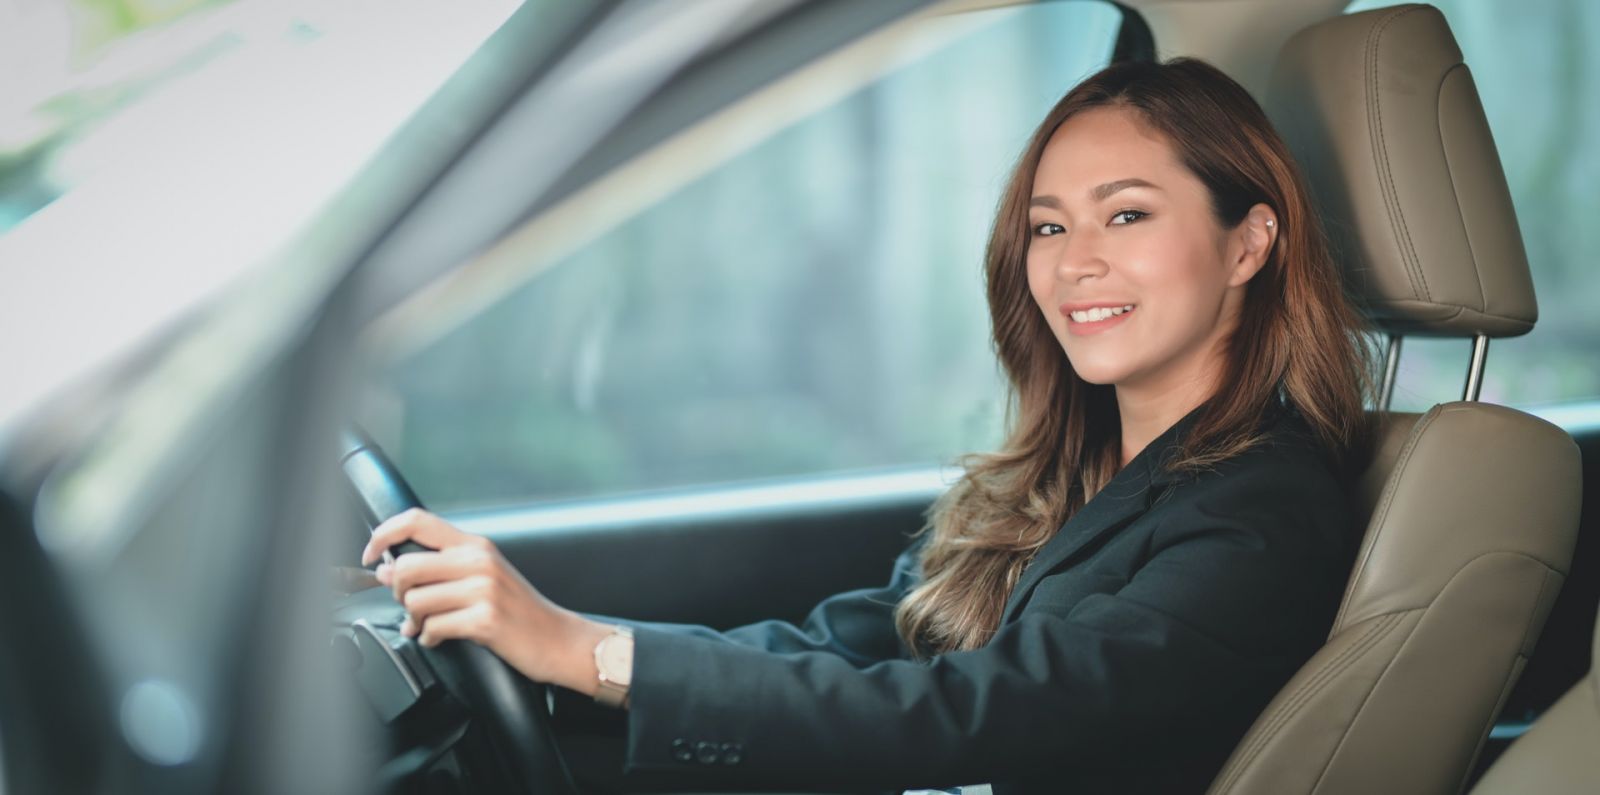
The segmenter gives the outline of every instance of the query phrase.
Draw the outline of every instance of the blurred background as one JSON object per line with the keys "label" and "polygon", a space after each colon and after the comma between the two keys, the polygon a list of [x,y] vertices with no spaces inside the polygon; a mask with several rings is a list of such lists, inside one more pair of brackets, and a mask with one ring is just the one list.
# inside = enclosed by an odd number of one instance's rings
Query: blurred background
{"label": "blurred background", "polygon": [[[940,466],[996,444],[1005,409],[982,302],[981,254],[999,188],[1032,126],[1071,83],[1109,60],[1121,13],[1107,2],[1062,2],[920,25],[880,37],[869,56],[842,54],[695,127],[624,180],[602,180],[507,238],[462,278],[396,309],[366,340],[377,364],[360,400],[360,419],[384,442],[433,508],[453,510],[835,472]],[[0,240],[46,223],[108,240],[170,241],[190,261],[215,262],[194,281],[224,283],[257,262],[314,213],[519,3],[403,0],[0,0]],[[1492,346],[1483,399],[1531,408],[1600,397],[1600,316],[1584,304],[1600,294],[1600,224],[1600,105],[1600,61],[1585,43],[1600,40],[1600,5],[1581,0],[1440,1],[1473,70],[1503,159],[1542,304],[1536,332]],[[1407,339],[1395,407],[1412,411],[1459,396],[1469,344]],[[164,263],[136,259],[86,263],[85,268],[156,269]]]}

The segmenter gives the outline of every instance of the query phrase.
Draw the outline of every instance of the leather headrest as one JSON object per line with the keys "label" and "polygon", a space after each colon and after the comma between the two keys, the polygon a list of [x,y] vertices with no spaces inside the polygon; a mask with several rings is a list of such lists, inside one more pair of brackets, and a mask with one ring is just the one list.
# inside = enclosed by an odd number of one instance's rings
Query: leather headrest
{"label": "leather headrest", "polygon": [[1339,17],[1304,29],[1283,45],[1265,105],[1308,176],[1332,244],[1356,295],[1375,324],[1391,333],[1431,336],[1516,336],[1530,331],[1537,317],[1533,286],[1511,198],[1475,84],[1441,12],[1427,5],[1403,5]]}

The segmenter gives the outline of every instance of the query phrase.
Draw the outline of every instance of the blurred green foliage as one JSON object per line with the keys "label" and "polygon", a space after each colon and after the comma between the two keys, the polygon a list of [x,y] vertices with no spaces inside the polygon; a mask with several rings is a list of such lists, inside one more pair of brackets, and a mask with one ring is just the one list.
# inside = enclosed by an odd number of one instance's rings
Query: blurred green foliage
{"label": "blurred green foliage", "polygon": [[92,58],[107,46],[128,35],[175,20],[202,8],[227,4],[235,0],[67,0],[74,23],[74,56],[81,60]]}

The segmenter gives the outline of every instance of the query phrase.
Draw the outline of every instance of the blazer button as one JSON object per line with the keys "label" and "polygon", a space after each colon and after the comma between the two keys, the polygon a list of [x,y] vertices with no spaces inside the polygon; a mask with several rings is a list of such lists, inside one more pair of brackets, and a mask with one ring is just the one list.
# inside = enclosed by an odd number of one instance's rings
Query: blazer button
{"label": "blazer button", "polygon": [[678,761],[687,763],[693,761],[695,757],[694,752],[688,740],[681,738],[677,738],[672,741],[671,746],[672,757]]}
{"label": "blazer button", "polygon": [[709,765],[719,762],[719,755],[718,744],[706,741],[696,743],[694,750],[694,756],[698,762]]}
{"label": "blazer button", "polygon": [[721,747],[721,759],[724,765],[738,765],[742,760],[742,746],[735,743],[724,743]]}

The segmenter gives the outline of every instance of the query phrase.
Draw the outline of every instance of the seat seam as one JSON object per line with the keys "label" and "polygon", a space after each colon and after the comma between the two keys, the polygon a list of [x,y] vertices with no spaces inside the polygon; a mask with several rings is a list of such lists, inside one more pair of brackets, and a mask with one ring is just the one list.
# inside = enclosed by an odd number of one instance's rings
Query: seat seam
{"label": "seat seam", "polygon": [[[1316,791],[1325,779],[1333,761],[1349,738],[1351,730],[1370,702],[1372,695],[1383,681],[1391,667],[1405,652],[1406,646],[1415,638],[1415,627],[1412,632],[1396,651],[1377,678],[1373,682],[1362,702],[1346,725],[1339,741],[1329,755],[1323,769],[1312,788],[1312,792]],[[1533,556],[1518,552],[1496,550],[1482,553],[1462,563],[1438,591],[1440,595],[1451,586],[1471,564],[1487,556],[1497,554],[1510,554],[1532,560],[1549,568],[1549,564]],[[1426,614],[1435,607],[1438,598],[1437,594],[1426,606],[1400,612],[1420,610],[1423,614],[1418,623],[1418,627],[1426,618]],[[1515,656],[1521,656],[1520,645]],[[1541,596],[1544,586],[1541,581]]]}
{"label": "seat seam", "polygon": [[[1218,790],[1224,792],[1235,784],[1247,768],[1281,730],[1337,673],[1341,672],[1357,657],[1363,655],[1407,615],[1428,612],[1437,602],[1436,595],[1427,605],[1397,609],[1361,618],[1362,623],[1369,623],[1362,636],[1328,662],[1295,691],[1242,752],[1236,765],[1231,765]],[[1524,621],[1527,625],[1549,585],[1551,573],[1562,576],[1560,570],[1535,556],[1516,550],[1487,550],[1463,562],[1440,589],[1440,594],[1473,563],[1492,555],[1509,555],[1538,563],[1546,569],[1536,601]],[[1353,714],[1340,740],[1328,757],[1313,789],[1320,785],[1339,750],[1344,744],[1355,721],[1365,709],[1371,696],[1405,648],[1404,642],[1373,683],[1362,703]],[[1525,657],[1520,651],[1531,629],[1525,629],[1516,656]]]}
{"label": "seat seam", "polygon": [[[1391,471],[1378,507],[1369,523],[1369,527],[1376,527],[1380,536],[1398,488],[1400,477],[1404,472],[1424,432],[1442,413],[1439,406],[1435,406],[1417,420]],[[1345,595],[1337,612],[1333,625],[1336,629],[1343,623],[1350,607],[1355,589],[1366,570],[1379,541],[1378,536],[1374,535],[1362,558],[1354,568],[1350,580],[1351,588]]]}
{"label": "seat seam", "polygon": [[1400,611],[1375,618],[1362,636],[1327,663],[1293,693],[1269,723],[1256,735],[1222,784],[1222,792],[1234,786],[1245,771],[1290,720],[1339,673],[1361,657],[1396,626],[1408,611]]}
{"label": "seat seam", "polygon": [[1596,669],[1592,664],[1591,671],[1584,676],[1577,685],[1588,689],[1590,698],[1590,706],[1594,708],[1597,713],[1600,713],[1600,684],[1596,684]]}
{"label": "seat seam", "polygon": [[1456,791],[1460,793],[1464,790],[1489,735],[1493,728],[1496,717],[1501,713],[1515,685],[1517,668],[1516,661],[1522,660],[1524,673],[1526,664],[1531,658],[1531,651],[1525,652],[1532,629],[1532,619],[1538,612],[1551,582],[1553,575],[1564,580],[1559,574],[1546,565],[1538,593],[1531,604],[1527,615],[1524,620],[1525,629],[1511,667],[1507,672],[1502,683],[1501,692],[1491,712],[1483,723],[1472,757],[1457,783]]}
{"label": "seat seam", "polygon": [[[1360,704],[1346,723],[1338,741],[1327,756],[1323,766],[1311,788],[1311,793],[1316,793],[1321,787],[1331,767],[1332,763],[1350,736],[1351,730],[1370,702],[1372,695],[1383,681],[1388,672],[1403,653],[1405,646],[1414,636],[1415,626],[1412,632],[1389,659],[1380,673],[1372,682]],[[1428,608],[1421,608],[1423,619]],[[1417,624],[1420,625],[1422,619],[1420,617]]]}
{"label": "seat seam", "polygon": [[1493,728],[1496,717],[1500,714],[1514,689],[1515,679],[1511,674],[1517,670],[1517,661],[1521,660],[1523,673],[1527,663],[1531,658],[1519,651],[1513,658],[1513,664],[1502,684],[1501,692],[1492,711],[1480,730],[1475,748],[1470,760],[1464,768],[1455,788],[1456,793],[1464,792],[1467,782],[1476,766],[1487,739]]}
{"label": "seat seam", "polygon": [[1293,715],[1297,713],[1337,672],[1344,670],[1352,658],[1364,654],[1389,627],[1399,620],[1385,616],[1374,621],[1357,640],[1327,663],[1291,694],[1285,704],[1251,741],[1222,784],[1223,791],[1234,786],[1248,768]]}
{"label": "seat seam", "polygon": [[[1519,644],[1519,654],[1528,647],[1532,630],[1531,620],[1539,605],[1543,602],[1545,594],[1552,580],[1552,575],[1556,578],[1561,580],[1561,584],[1556,585],[1558,590],[1566,579],[1565,575],[1547,564],[1545,576],[1542,580],[1539,592],[1528,617],[1528,626]],[[1527,655],[1531,657],[1531,650]]]}
{"label": "seat seam", "polygon": [[[1449,579],[1439,588],[1438,593],[1442,593],[1456,577],[1471,564],[1490,556],[1507,555],[1531,561],[1564,578],[1568,575],[1553,564],[1537,556],[1522,550],[1500,549],[1490,549],[1481,552],[1463,561]],[[1400,607],[1361,617],[1360,622],[1366,622],[1385,616],[1430,608],[1437,599],[1437,593],[1427,604],[1409,607]]]}
{"label": "seat seam", "polygon": [[1369,123],[1369,135],[1373,140],[1379,171],[1380,187],[1387,201],[1387,209],[1391,222],[1398,234],[1401,254],[1414,292],[1424,300],[1432,302],[1432,298],[1402,211],[1389,163],[1386,140],[1383,131],[1382,104],[1380,97],[1377,62],[1382,38],[1388,27],[1400,18],[1422,9],[1416,7],[1402,10],[1383,19],[1373,30],[1370,36],[1367,57],[1367,74],[1370,93],[1369,106],[1376,127]]}
{"label": "seat seam", "polygon": [[[1399,485],[1425,429],[1446,412],[1452,410],[1447,404],[1440,404],[1431,409],[1417,421],[1404,447],[1396,458],[1396,462],[1378,506],[1374,511],[1369,527],[1378,526],[1380,535]],[[1350,612],[1355,585],[1364,574],[1379,542],[1379,538],[1375,535],[1362,558],[1353,569],[1350,580],[1351,588],[1346,594],[1336,614],[1333,627],[1337,628],[1346,621]],[[1457,573],[1467,565],[1483,557],[1493,554],[1508,554],[1520,556],[1533,560],[1565,577],[1571,575],[1569,570],[1526,550],[1510,549],[1492,549],[1483,551],[1462,563]],[[1396,608],[1402,610],[1417,608]],[[1367,615],[1363,620],[1373,618]]]}
{"label": "seat seam", "polygon": [[[1479,288],[1479,311],[1483,314],[1488,315],[1488,292],[1484,284],[1477,254],[1461,200],[1461,195],[1455,181],[1453,165],[1444,141],[1443,120],[1442,114],[1436,114],[1438,123],[1436,127],[1439,138],[1440,150],[1443,154],[1446,167],[1446,175],[1451,187],[1451,192],[1473,265],[1472,269]],[[1471,73],[1464,63],[1459,63],[1446,71],[1440,80],[1436,92],[1435,106],[1437,110],[1445,82],[1459,69],[1467,71],[1467,79],[1471,80]]]}

